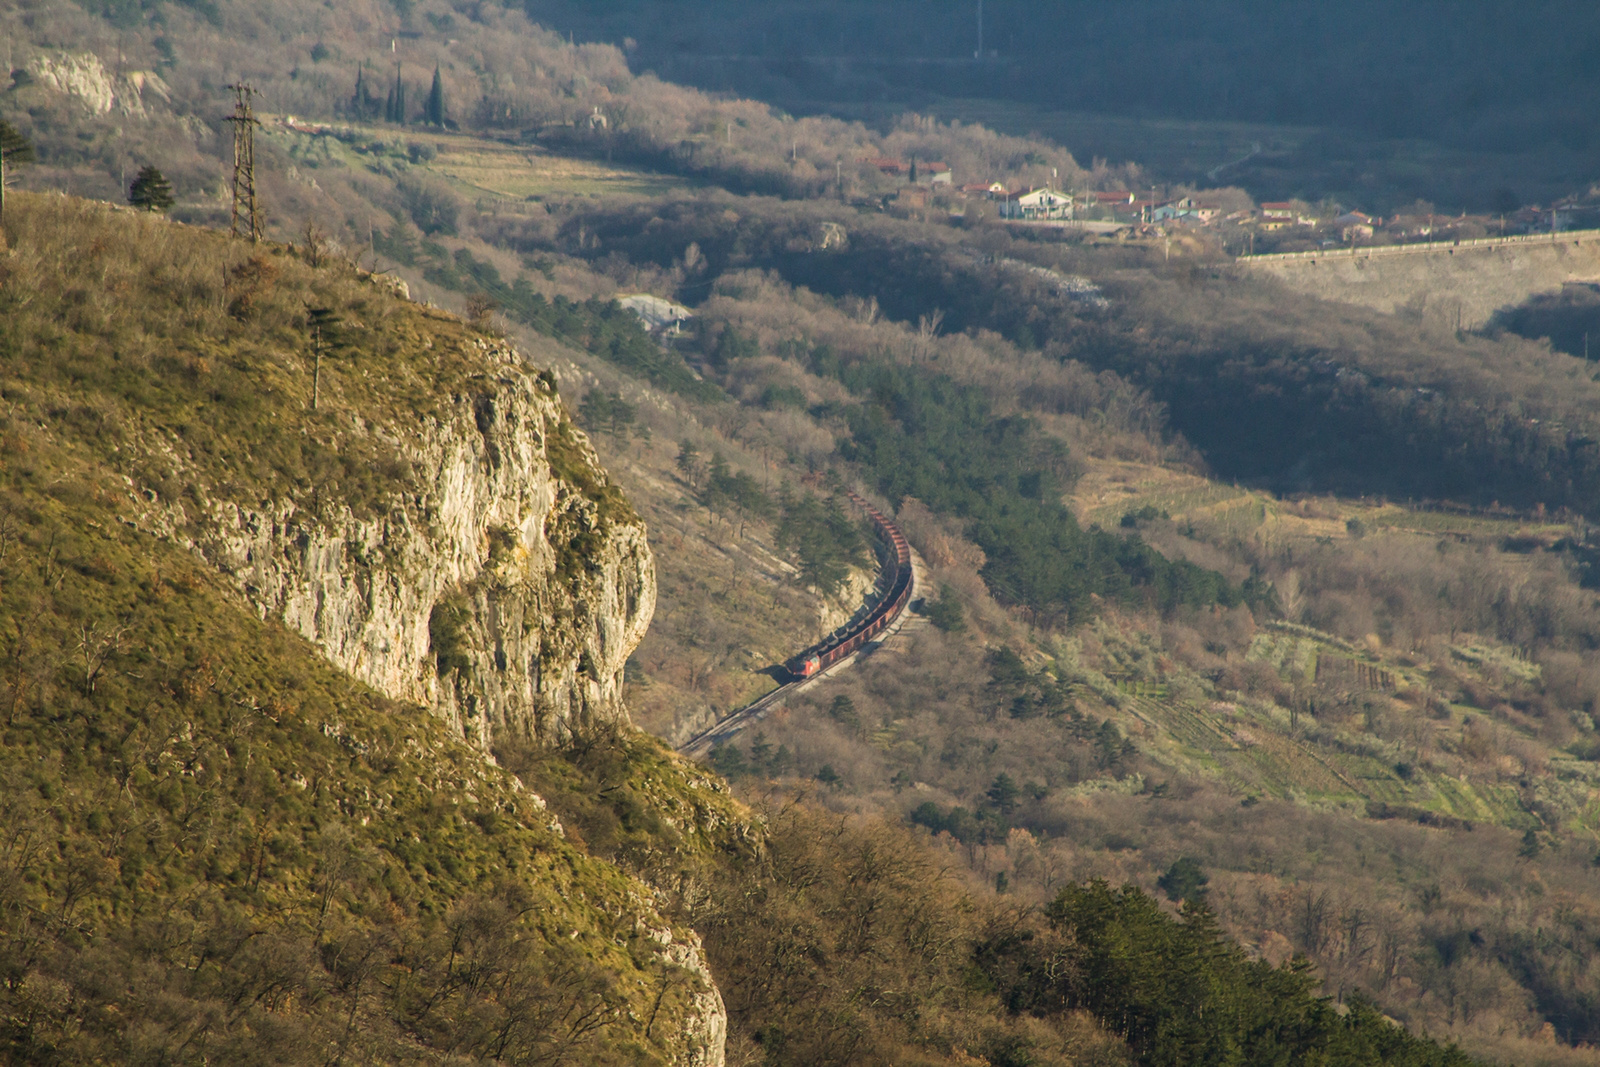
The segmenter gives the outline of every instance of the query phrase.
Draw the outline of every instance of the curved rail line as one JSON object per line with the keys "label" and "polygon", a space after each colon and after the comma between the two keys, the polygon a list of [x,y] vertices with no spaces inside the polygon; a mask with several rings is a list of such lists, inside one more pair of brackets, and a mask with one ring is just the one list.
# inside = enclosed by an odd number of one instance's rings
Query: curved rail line
{"label": "curved rail line", "polygon": [[877,602],[820,642],[786,661],[782,668],[788,679],[772,692],[726,716],[679,747],[679,751],[696,756],[732,736],[762,714],[864,648],[902,615],[912,598],[915,584],[909,545],[898,527],[858,494],[850,492],[849,499],[867,514],[886,549],[876,588]]}

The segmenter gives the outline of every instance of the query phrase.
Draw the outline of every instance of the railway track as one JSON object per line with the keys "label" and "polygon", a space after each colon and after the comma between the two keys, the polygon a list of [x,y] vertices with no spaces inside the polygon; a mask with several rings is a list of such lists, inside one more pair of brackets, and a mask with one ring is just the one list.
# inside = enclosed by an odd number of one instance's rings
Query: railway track
{"label": "railway track", "polygon": [[690,756],[702,756],[762,717],[766,712],[848,664],[875,639],[884,634],[900,620],[915,593],[915,578],[909,545],[896,525],[860,496],[850,492],[849,499],[867,514],[885,550],[875,595],[876,602],[832,634],[785,662],[783,669],[787,679],[781,686],[750,704],[733,711],[679,746],[679,751]]}

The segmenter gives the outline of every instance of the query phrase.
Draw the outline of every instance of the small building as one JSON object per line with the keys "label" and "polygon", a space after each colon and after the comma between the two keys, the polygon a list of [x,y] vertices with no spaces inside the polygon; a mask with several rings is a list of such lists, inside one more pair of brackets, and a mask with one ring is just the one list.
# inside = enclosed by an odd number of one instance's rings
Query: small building
{"label": "small building", "polygon": [[1094,203],[1103,206],[1110,206],[1119,204],[1130,205],[1135,201],[1134,193],[1126,191],[1114,191],[1110,192],[1095,192],[1087,194],[1092,199]]}
{"label": "small building", "polygon": [[1289,202],[1268,202],[1260,204],[1260,215],[1265,220],[1286,220],[1291,223],[1295,220],[1296,214],[1293,204]]}
{"label": "small building", "polygon": [[649,294],[633,294],[618,298],[619,305],[638,316],[650,332],[678,333],[683,323],[694,317],[691,310],[666,299]]}
{"label": "small building", "polygon": [[1001,205],[1000,216],[1007,219],[1022,220],[1066,219],[1072,217],[1073,201],[1069,195],[1045,187],[1013,196],[1008,195]]}
{"label": "small building", "polygon": [[1373,238],[1375,231],[1375,219],[1357,211],[1350,211],[1343,214],[1334,219],[1332,225],[1339,231],[1341,240],[1349,243],[1359,240]]}
{"label": "small building", "polygon": [[968,183],[960,187],[960,192],[966,197],[979,197],[991,199],[1002,198],[1006,195],[1007,190],[1003,183],[996,181],[987,183]]}

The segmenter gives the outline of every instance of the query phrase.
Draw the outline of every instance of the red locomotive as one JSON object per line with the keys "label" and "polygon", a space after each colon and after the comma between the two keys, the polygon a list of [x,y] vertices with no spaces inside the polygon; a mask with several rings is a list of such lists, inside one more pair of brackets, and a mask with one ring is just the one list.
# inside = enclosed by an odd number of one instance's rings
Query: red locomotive
{"label": "red locomotive", "polygon": [[899,529],[866,501],[854,493],[849,493],[850,500],[867,513],[887,550],[877,586],[881,594],[877,603],[864,616],[786,662],[784,668],[792,682],[810,678],[857,651],[896,620],[911,600],[913,582],[909,546]]}

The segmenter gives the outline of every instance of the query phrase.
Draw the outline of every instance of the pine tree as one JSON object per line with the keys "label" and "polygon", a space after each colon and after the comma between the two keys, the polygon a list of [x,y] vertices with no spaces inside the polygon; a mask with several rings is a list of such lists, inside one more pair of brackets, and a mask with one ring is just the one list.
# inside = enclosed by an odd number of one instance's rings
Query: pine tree
{"label": "pine tree", "polygon": [[129,188],[128,200],[131,205],[142,210],[154,212],[165,212],[174,204],[174,198],[172,186],[159,170],[152,166],[145,166],[139,172]]}
{"label": "pine tree", "polygon": [[7,178],[6,171],[8,166],[31,162],[36,158],[32,145],[13,127],[8,123],[0,120],[0,221],[3,221],[5,188]]}
{"label": "pine tree", "polygon": [[431,88],[425,107],[425,115],[427,123],[443,128],[445,121],[445,112],[443,88],[440,67],[436,65]]}

